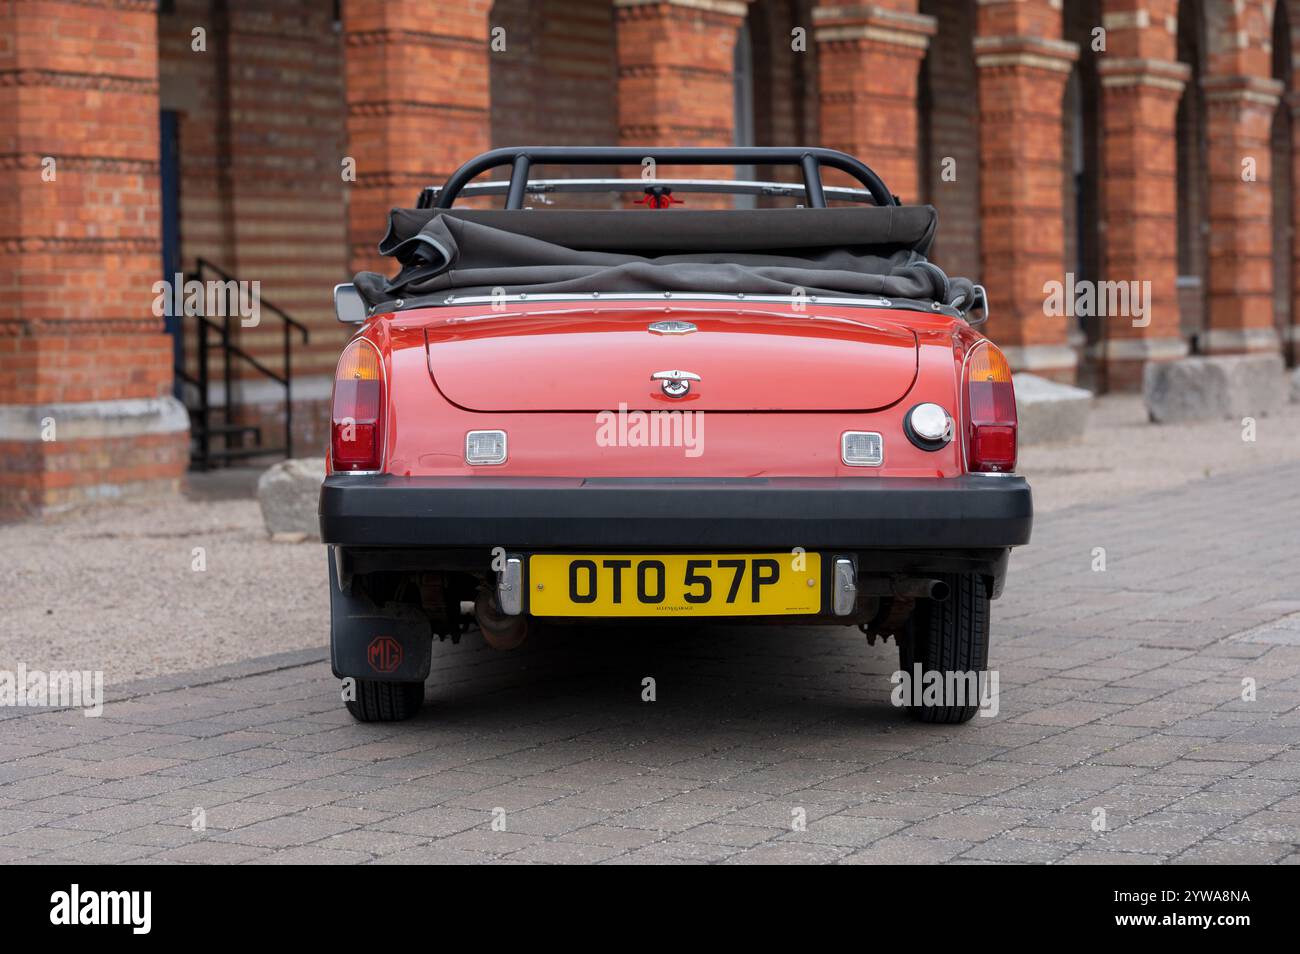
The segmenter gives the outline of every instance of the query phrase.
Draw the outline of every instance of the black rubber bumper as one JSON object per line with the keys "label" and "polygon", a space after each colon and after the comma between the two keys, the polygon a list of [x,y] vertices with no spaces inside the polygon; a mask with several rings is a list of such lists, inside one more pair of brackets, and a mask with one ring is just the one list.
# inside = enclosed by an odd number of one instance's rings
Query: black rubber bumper
{"label": "black rubber bumper", "polygon": [[322,539],[327,544],[362,547],[506,547],[522,549],[591,548],[741,548],[799,546],[806,548],[1000,548],[1028,543],[1032,525],[1032,496],[1027,482],[1020,476],[964,476],[956,478],[659,478],[451,478],[333,475],[323,482],[319,508]]}

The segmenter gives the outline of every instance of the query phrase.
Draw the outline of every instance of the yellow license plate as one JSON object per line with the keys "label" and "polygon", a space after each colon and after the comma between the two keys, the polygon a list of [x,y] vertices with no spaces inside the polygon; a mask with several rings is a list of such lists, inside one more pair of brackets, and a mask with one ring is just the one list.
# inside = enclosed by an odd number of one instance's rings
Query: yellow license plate
{"label": "yellow license plate", "polygon": [[648,617],[732,616],[817,614],[821,609],[821,569],[820,554],[796,552],[754,554],[614,555],[534,555],[529,558],[529,610],[535,616]]}

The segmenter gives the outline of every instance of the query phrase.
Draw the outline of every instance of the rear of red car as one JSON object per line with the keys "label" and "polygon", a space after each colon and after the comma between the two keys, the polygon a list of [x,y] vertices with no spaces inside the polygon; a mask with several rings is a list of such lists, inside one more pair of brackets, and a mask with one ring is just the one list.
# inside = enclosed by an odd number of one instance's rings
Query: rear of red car
{"label": "rear of red car", "polygon": [[[718,222],[825,222],[885,240],[923,218],[886,222],[877,207],[870,216],[739,219],[671,219],[681,213],[595,213],[614,239],[578,238],[547,216],[430,215],[418,233],[390,229],[389,247],[421,246],[397,280],[371,285],[364,326],[339,359],[333,401],[329,475],[321,492],[321,535],[330,548],[333,662],[336,674],[356,681],[352,712],[365,719],[409,716],[422,700],[433,636],[459,638],[465,602],[487,642],[504,649],[519,644],[536,622],[631,618],[855,625],[874,637],[897,637],[904,672],[986,669],[989,602],[1001,591],[1011,547],[1028,542],[1032,512],[1029,487],[1015,474],[1015,404],[1007,361],[964,319],[965,285],[955,290],[913,250],[893,256],[911,271],[898,280],[864,278],[886,289],[936,288],[930,302],[789,288],[791,277],[858,283],[842,256],[810,250],[817,236],[777,258],[750,234],[736,233],[737,252],[717,253]],[[944,698],[911,711],[933,721],[965,721],[979,700]],[[508,251],[508,268],[473,256],[484,248]],[[556,291],[525,291],[544,270]],[[681,223],[681,231],[632,219],[628,214]],[[851,263],[872,268],[880,242]],[[474,284],[489,275],[514,283],[488,289]],[[688,287],[713,274],[719,293]],[[668,291],[625,290],[662,278]],[[605,251],[617,242],[631,243],[637,257]],[[574,288],[586,280],[614,290]],[[671,241],[674,253],[645,247]]]}

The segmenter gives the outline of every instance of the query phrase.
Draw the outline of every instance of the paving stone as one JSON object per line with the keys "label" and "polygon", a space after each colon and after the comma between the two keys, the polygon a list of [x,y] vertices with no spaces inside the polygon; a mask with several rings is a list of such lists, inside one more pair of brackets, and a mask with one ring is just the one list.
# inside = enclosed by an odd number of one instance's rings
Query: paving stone
{"label": "paving stone", "polygon": [[485,853],[496,856],[506,855],[540,843],[544,840],[539,836],[526,834],[507,830],[501,831],[493,830],[487,822],[481,825],[438,840],[435,844],[439,847],[460,850]]}
{"label": "paving stone", "polygon": [[729,858],[728,863],[755,864],[820,864],[834,862],[850,852],[844,847],[782,841],[768,843]]}
{"label": "paving stone", "polygon": [[[1300,490],[1291,468],[1278,467],[1038,516],[1032,545],[1016,553],[1004,598],[994,604],[991,660],[1001,677],[1001,714],[959,727],[908,722],[887,700],[894,646],[870,648],[844,627],[803,630],[796,645],[777,627],[723,627],[706,641],[649,627],[628,627],[614,644],[590,630],[559,631],[511,656],[495,655],[470,640],[439,646],[425,714],[400,726],[356,725],[337,703],[337,684],[318,652],[290,662],[279,656],[124,689],[96,721],[63,712],[0,713],[0,861],[82,863],[938,863],[1298,863],[1300,854],[1300,649],[1284,639],[1300,609]],[[649,665],[659,681],[661,703],[645,707],[635,691]],[[1108,572],[1091,572],[1091,549],[1105,545]],[[1093,832],[1093,809],[1106,808],[1109,831]],[[505,808],[506,832],[491,831],[492,808]],[[1253,703],[1240,698],[1247,674],[1258,682]],[[191,830],[195,807],[205,811],[207,832]]]}
{"label": "paving stone", "polygon": [[238,864],[269,855],[269,850],[250,846],[219,842],[205,838],[151,855],[150,860],[155,862],[162,861],[189,864]]}
{"label": "paving stone", "polygon": [[1073,850],[1071,845],[1045,841],[1020,839],[1008,836],[994,839],[976,845],[968,851],[959,856],[959,860],[974,860],[1026,864],[1055,862]]}
{"label": "paving stone", "polygon": [[661,840],[664,833],[649,830],[619,827],[603,824],[595,824],[571,832],[561,837],[560,841],[572,841],[577,843],[620,848],[626,850],[637,849]]}
{"label": "paving stone", "polygon": [[330,836],[317,843],[320,847],[336,850],[361,852],[374,856],[380,856],[426,844],[429,840],[422,837],[375,830],[367,828],[361,828]]}
{"label": "paving stone", "polygon": [[441,808],[433,807],[419,810],[390,818],[371,826],[380,830],[436,838],[448,836],[484,823],[489,817],[487,813],[456,808]]}
{"label": "paving stone", "polygon": [[1153,865],[1162,863],[1162,859],[1160,855],[1115,851],[1101,851],[1089,849],[1074,852],[1057,862],[1058,864],[1122,866],[1142,864]]}
{"label": "paving stone", "polygon": [[947,839],[917,837],[906,834],[899,834],[880,839],[864,849],[855,852],[842,859],[843,863],[862,864],[911,864],[940,863],[952,860],[971,848],[972,843]]}
{"label": "paving stone", "polygon": [[707,822],[671,836],[672,841],[685,841],[701,844],[715,844],[741,848],[750,848],[786,834],[787,829]]}
{"label": "paving stone", "polygon": [[964,808],[953,812],[918,822],[908,829],[908,833],[918,836],[977,842],[996,836],[1023,823],[1030,816],[1023,810],[995,808],[984,809]]}
{"label": "paving stone", "polygon": [[484,864],[494,860],[495,856],[487,853],[466,851],[433,844],[403,850],[385,856],[371,863],[385,865],[435,865]]}
{"label": "paving stone", "polygon": [[675,798],[671,798],[612,816],[611,824],[626,825],[640,829],[668,832],[679,832],[729,814],[731,810],[727,806],[694,804]]}
{"label": "paving stone", "polygon": [[269,819],[226,832],[221,832],[211,836],[215,839],[258,847],[279,848],[290,847],[326,837],[354,827],[348,824],[316,818],[309,818],[298,815],[288,815]]}
{"label": "paving stone", "polygon": [[896,819],[885,819],[842,814],[836,814],[816,819],[808,823],[805,830],[785,833],[783,839],[819,844],[842,846],[857,848],[868,844],[907,826],[907,822]]}
{"label": "paving stone", "polygon": [[602,862],[621,853],[621,849],[603,846],[551,841],[530,845],[507,856],[509,861],[539,864],[590,864]]}

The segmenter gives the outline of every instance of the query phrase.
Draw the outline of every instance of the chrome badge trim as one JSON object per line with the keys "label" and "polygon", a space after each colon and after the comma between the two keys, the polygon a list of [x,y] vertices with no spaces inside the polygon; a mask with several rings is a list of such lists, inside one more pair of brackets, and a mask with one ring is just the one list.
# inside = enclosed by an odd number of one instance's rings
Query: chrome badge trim
{"label": "chrome badge trim", "polygon": [[670,319],[653,322],[648,327],[648,331],[655,334],[668,335],[683,335],[692,333],[698,330],[696,325],[688,321]]}

